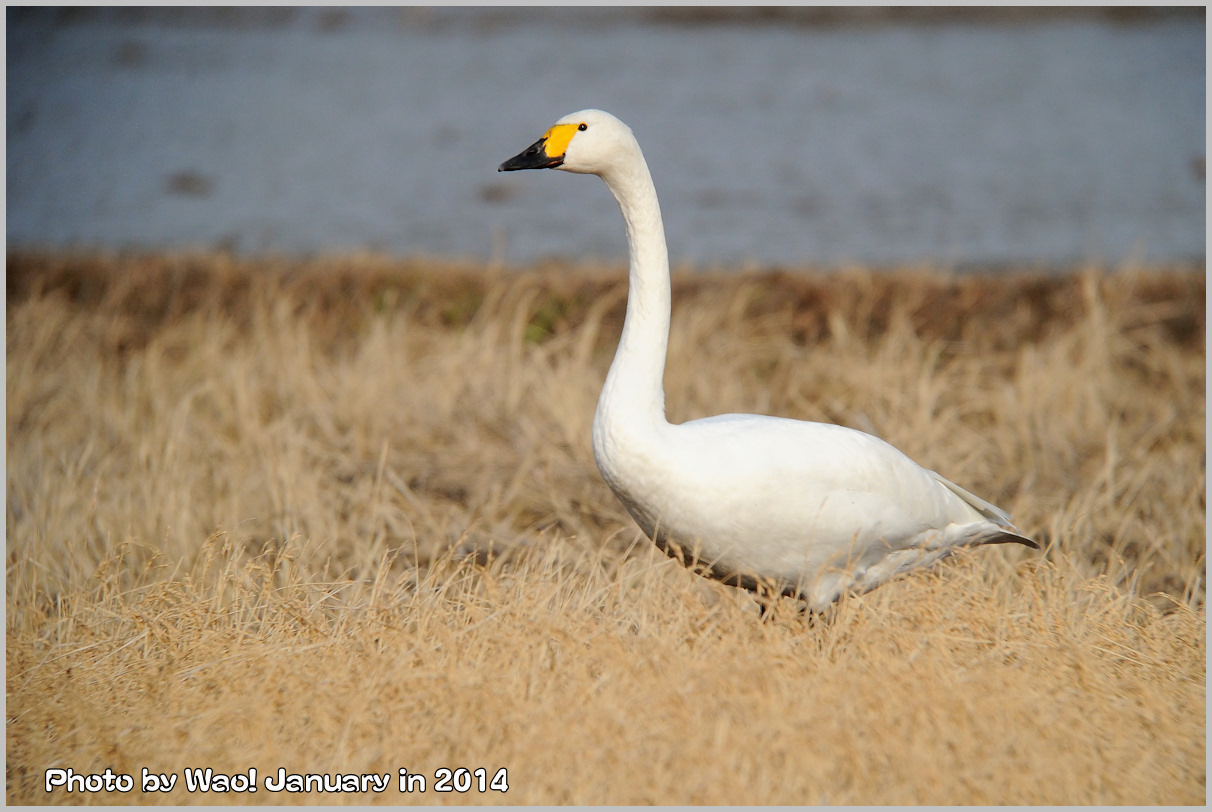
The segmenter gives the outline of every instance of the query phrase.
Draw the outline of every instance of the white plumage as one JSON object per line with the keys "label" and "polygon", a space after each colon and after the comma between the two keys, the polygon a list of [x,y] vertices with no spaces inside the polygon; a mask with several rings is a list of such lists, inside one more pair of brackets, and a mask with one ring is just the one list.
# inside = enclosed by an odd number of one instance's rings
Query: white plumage
{"label": "white plumage", "polygon": [[889,444],[869,434],[839,426],[758,415],[723,415],[672,425],[665,419],[663,377],[670,321],[670,277],[665,238],[657,196],[639,145],[627,125],[602,110],[586,110],[563,117],[536,144],[501,165],[500,171],[547,168],[600,175],[618,201],[627,229],[630,257],[629,296],[621,339],[599,400],[593,427],[593,454],[604,479],[650,538],[669,554],[707,575],[752,589],[763,583],[785,594],[799,595],[812,610],[822,610],[846,591],[865,592],[903,572],[933,563],[956,547],[1013,541],[1036,547],[1035,542],[1018,535],[1005,512],[917,464]]}

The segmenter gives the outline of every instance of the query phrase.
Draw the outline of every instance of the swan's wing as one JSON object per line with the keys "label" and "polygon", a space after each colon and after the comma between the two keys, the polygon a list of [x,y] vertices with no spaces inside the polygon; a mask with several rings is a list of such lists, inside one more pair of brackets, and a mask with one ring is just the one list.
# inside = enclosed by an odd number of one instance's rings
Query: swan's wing
{"label": "swan's wing", "polygon": [[1007,543],[1011,542],[1024,544],[1035,549],[1039,549],[1038,543],[1031,539],[1019,535],[1013,531],[1017,529],[1005,511],[943,477],[936,472],[927,469],[928,474],[977,511],[990,521],[1002,528],[1006,532],[986,538],[985,543]]}
{"label": "swan's wing", "polygon": [[1014,526],[1008,514],[1000,508],[975,495],[933,471],[927,469],[928,474],[984,516],[991,521],[1008,529],[1013,529]]}

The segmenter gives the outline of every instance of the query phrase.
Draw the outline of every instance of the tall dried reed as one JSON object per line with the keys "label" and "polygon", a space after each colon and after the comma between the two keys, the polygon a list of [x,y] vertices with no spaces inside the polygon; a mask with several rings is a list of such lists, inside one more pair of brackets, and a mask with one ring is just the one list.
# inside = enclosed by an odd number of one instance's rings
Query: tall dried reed
{"label": "tall dried reed", "polygon": [[[677,275],[666,390],[671,420],[739,410],[837,422],[878,434],[923,463],[1006,508],[1046,550],[979,549],[840,605],[825,619],[805,618],[788,599],[763,623],[747,594],[694,576],[654,551],[597,476],[588,439],[594,404],[617,338],[626,291],[620,269],[506,271],[367,257],[235,260],[226,256],[74,256],[9,253],[7,310],[7,797],[9,802],[830,803],[1202,803],[1205,799],[1205,282],[1202,270],[1105,270],[950,277],[928,271]],[[317,795],[188,793],[181,777],[170,793],[44,792],[47,769],[177,774],[197,766],[226,772],[391,773],[390,792]],[[433,778],[438,768],[508,769],[508,791],[437,792]],[[399,769],[428,777],[427,792],[399,793]]]}

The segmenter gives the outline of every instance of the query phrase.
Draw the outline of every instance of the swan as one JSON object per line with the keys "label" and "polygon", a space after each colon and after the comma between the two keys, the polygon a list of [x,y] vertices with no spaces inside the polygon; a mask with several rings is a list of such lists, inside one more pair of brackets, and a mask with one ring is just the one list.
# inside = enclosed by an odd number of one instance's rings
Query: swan
{"label": "swan", "polygon": [[657,195],[645,159],[630,128],[607,112],[590,109],[564,116],[534,144],[499,166],[498,171],[550,168],[599,176],[616,198],[625,223],[630,259],[628,298],[621,337],[597,405],[592,432],[594,459],[603,478],[643,531],[664,552],[699,573],[754,592],[799,597],[811,612],[822,612],[846,592],[864,593],[907,571],[929,566],[959,547],[1014,542],[1038,549],[1036,541],[1019,535],[1006,512],[920,465],[885,441],[864,432],[835,425],[751,414],[725,414],[671,425],[665,417],[663,378],[670,326],[671,288],[666,242]]}

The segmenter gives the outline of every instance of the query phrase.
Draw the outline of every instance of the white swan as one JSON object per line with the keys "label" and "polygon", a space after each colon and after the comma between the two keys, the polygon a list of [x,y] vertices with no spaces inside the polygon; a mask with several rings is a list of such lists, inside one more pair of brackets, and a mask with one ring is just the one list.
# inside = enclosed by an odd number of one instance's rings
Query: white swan
{"label": "white swan", "polygon": [[500,165],[499,171],[546,168],[599,175],[616,197],[626,225],[630,256],[629,294],[621,339],[598,403],[593,426],[593,454],[602,476],[644,531],[663,550],[700,573],[753,590],[765,588],[802,598],[813,612],[823,610],[846,591],[865,592],[906,571],[932,564],[957,547],[1013,541],[1037,548],[1036,542],[1018,535],[1005,512],[916,463],[884,441],[863,432],[833,425],[766,416],[729,414],[670,425],[665,416],[663,378],[670,322],[670,278],[665,238],[656,192],[638,143],[627,125],[602,110],[585,110],[561,118],[536,144]]}

